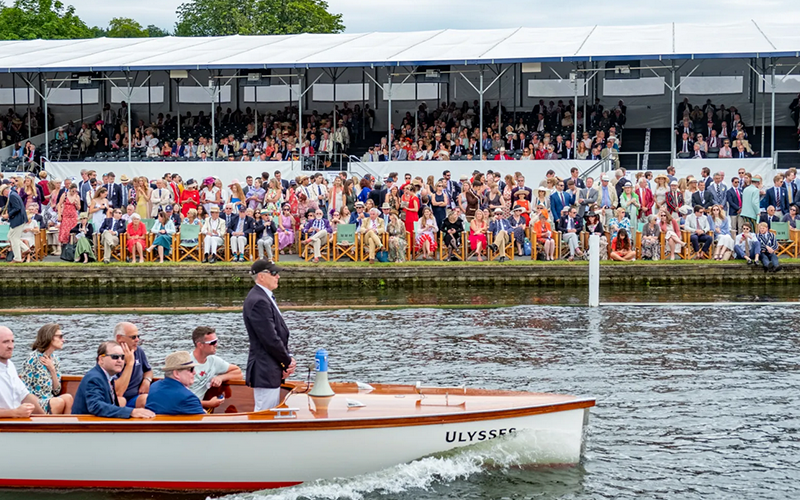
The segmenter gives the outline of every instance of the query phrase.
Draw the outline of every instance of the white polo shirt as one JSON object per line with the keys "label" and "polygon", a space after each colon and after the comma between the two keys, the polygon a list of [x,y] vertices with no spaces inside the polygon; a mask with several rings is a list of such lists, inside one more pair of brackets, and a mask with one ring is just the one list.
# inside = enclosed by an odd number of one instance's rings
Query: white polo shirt
{"label": "white polo shirt", "polygon": [[15,409],[19,407],[24,399],[30,393],[19,377],[12,360],[8,360],[6,364],[0,362],[0,409]]}

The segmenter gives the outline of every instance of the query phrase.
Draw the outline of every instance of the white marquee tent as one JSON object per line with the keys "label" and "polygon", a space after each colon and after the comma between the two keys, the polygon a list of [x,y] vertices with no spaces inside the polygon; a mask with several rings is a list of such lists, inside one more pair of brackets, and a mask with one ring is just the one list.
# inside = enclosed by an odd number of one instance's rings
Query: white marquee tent
{"label": "white marquee tent", "polygon": [[638,59],[654,60],[732,58],[800,57],[800,33],[794,24],[750,20],[724,25],[695,23],[629,26],[548,27],[504,29],[423,31],[392,33],[388,32],[257,36],[234,36],[195,38],[168,37],[164,38],[0,41],[0,73],[79,71],[140,71],[169,69],[210,70],[253,68],[373,67],[542,62],[565,62]]}

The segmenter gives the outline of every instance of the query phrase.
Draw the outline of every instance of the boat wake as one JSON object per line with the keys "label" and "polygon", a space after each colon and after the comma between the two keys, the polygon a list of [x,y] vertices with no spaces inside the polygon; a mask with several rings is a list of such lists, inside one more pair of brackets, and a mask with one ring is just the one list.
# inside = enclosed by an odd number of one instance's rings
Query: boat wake
{"label": "boat wake", "polygon": [[320,480],[278,490],[269,490],[225,496],[223,500],[303,500],[307,499],[346,500],[361,500],[368,495],[378,495],[397,494],[411,490],[427,490],[438,483],[446,483],[466,479],[487,469],[512,468],[536,463],[535,448],[536,434],[522,431],[513,435],[431,456],[371,473],[353,477],[329,480]]}

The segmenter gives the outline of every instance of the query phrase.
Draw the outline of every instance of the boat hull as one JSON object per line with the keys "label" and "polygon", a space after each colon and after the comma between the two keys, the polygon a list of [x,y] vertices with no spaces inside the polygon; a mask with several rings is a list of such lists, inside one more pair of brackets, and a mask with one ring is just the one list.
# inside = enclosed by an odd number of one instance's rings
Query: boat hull
{"label": "boat hull", "polygon": [[[576,400],[549,406],[467,412],[463,409],[477,404],[436,406],[436,397],[427,399],[431,407],[410,401],[404,404],[420,415],[413,418],[361,418],[370,408],[348,408],[339,394],[328,410],[310,405],[287,420],[261,414],[212,415],[193,417],[160,417],[154,421],[124,421],[86,417],[41,417],[30,423],[0,421],[0,439],[11,453],[4,453],[0,459],[0,487],[49,488],[83,488],[240,491],[284,487],[309,481],[360,475],[467,446],[481,447],[512,443],[514,455],[506,465],[551,464],[572,464],[580,461],[585,426],[593,400]],[[388,400],[388,395],[361,396],[375,411]],[[149,464],[136,467],[120,466],[118,456],[141,457],[136,463]],[[303,395],[294,398],[296,402],[311,399]]]}

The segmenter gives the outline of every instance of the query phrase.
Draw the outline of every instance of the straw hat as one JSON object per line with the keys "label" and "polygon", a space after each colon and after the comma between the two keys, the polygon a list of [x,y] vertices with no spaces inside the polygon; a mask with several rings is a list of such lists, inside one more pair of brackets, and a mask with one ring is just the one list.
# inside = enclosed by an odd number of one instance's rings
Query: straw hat
{"label": "straw hat", "polygon": [[177,351],[168,355],[165,360],[165,364],[163,368],[163,372],[168,372],[193,368],[197,364],[192,361],[192,357],[190,353],[186,351]]}
{"label": "straw hat", "polygon": [[78,217],[79,220],[88,220],[88,213],[86,212],[81,212]]}

